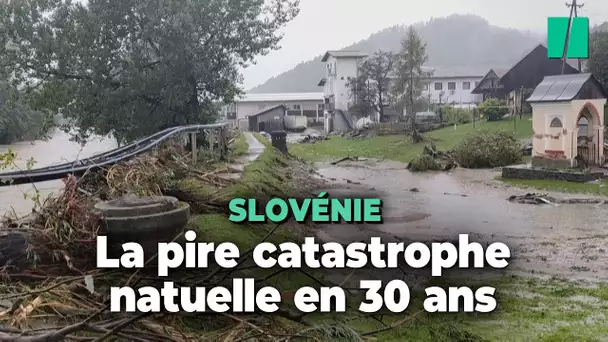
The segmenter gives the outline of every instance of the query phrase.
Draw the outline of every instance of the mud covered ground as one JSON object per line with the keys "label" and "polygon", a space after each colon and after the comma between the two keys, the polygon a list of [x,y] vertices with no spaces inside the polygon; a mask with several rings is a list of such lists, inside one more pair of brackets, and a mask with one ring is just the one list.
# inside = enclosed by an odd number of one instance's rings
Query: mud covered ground
{"label": "mud covered ground", "polygon": [[[505,200],[512,195],[521,195],[533,191],[505,186],[494,179],[500,174],[498,170],[476,170],[458,169],[448,173],[412,173],[405,169],[405,164],[393,162],[377,162],[369,160],[362,162],[342,162],[335,166],[324,164],[319,165],[319,173],[337,183],[344,185],[344,189],[329,189],[330,194],[349,194],[381,197],[384,202],[383,213],[384,223],[380,225],[328,225],[318,230],[320,238],[344,243],[367,240],[372,236],[379,236],[392,241],[407,241],[456,240],[459,233],[469,233],[472,240],[487,242],[499,241],[509,245],[514,257],[509,267],[510,272],[529,274],[539,274],[597,281],[608,281],[608,234],[606,230],[608,219],[608,205],[581,204],[537,205],[512,203]],[[564,194],[549,193],[556,197],[568,197]]]}

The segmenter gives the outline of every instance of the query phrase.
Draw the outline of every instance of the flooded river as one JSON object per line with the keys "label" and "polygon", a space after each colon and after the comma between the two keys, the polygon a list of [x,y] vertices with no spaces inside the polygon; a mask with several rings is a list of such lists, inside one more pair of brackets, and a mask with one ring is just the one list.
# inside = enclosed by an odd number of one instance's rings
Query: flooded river
{"label": "flooded river", "polygon": [[[47,141],[21,142],[10,145],[0,145],[0,153],[6,152],[10,148],[15,152],[18,158],[17,165],[20,169],[26,169],[27,160],[31,158],[36,162],[34,168],[42,167],[72,161],[80,158],[87,157],[110,150],[116,147],[116,143],[112,139],[95,138],[83,146],[69,140],[69,135],[60,131],[55,131]],[[32,201],[29,199],[24,199],[24,193],[32,194],[35,186],[29,185],[19,185],[21,186],[0,187],[0,213],[5,213],[13,210],[19,215],[29,212],[32,207]],[[58,180],[39,183],[35,185],[37,189],[41,192],[41,196],[45,197],[62,188],[62,182]]]}
{"label": "flooded river", "polygon": [[[539,271],[580,278],[608,280],[608,234],[605,229],[608,221],[608,205],[570,204],[539,206],[535,205],[512,203],[505,200],[511,195],[522,195],[528,191],[496,184],[495,177],[499,175],[499,171],[458,169],[449,173],[410,173],[401,163],[380,163],[373,165],[321,166],[320,174],[346,184],[350,189],[338,191],[366,192],[382,199],[384,223],[379,225],[330,225],[319,230],[321,238],[345,243],[366,240],[371,236],[380,236],[387,240],[402,241],[420,240],[425,241],[449,239],[456,240],[459,233],[473,234],[471,239],[487,242],[496,241],[507,243],[516,259],[513,263],[517,269],[533,273]],[[551,194],[564,198],[564,194]],[[328,190],[331,195],[336,190]]]}

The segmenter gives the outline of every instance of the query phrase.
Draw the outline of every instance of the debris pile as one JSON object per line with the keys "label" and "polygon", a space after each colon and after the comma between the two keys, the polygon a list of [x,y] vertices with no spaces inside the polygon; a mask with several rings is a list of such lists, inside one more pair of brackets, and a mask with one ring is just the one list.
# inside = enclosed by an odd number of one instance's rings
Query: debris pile
{"label": "debris pile", "polygon": [[[71,176],[64,179],[65,187],[58,197],[51,197],[37,204],[32,214],[25,218],[6,218],[0,222],[0,276],[4,285],[0,286],[0,340],[24,342],[78,340],[166,341],[235,340],[275,341],[277,335],[297,338],[306,327],[302,321],[304,314],[296,313],[289,307],[283,307],[274,315],[255,314],[249,315],[205,314],[201,315],[155,314],[133,314],[109,312],[108,296],[110,287],[123,286],[160,288],[167,280],[183,287],[231,287],[232,278],[247,278],[253,268],[248,251],[241,256],[236,269],[223,269],[215,266],[183,270],[176,269],[166,278],[156,277],[155,256],[147,259],[143,269],[96,269],[96,238],[102,225],[102,217],[92,209],[99,200],[119,199],[128,194],[144,196],[167,195],[168,189],[182,190],[178,199],[208,211],[224,212],[226,202],[219,190],[232,188],[233,183],[218,176],[226,164],[220,163],[191,166],[187,163],[188,156],[163,150],[109,168],[87,173],[79,178]],[[311,178],[309,170],[303,164],[290,180],[299,184],[299,178]],[[259,277],[271,282],[282,272],[267,270]],[[199,327],[214,327],[203,329],[208,337],[192,331],[193,324]],[[258,243],[272,237],[281,225],[277,225]],[[199,186],[200,193],[192,190],[193,185]],[[317,335],[314,331],[306,334]]]}
{"label": "debris pile", "polygon": [[536,205],[547,204],[554,205],[559,201],[552,197],[551,197],[546,194],[528,193],[524,195],[513,195],[506,199],[510,202],[525,204],[531,204]]}
{"label": "debris pile", "polygon": [[315,143],[319,141],[327,140],[328,138],[327,136],[321,135],[320,135],[309,134],[305,136],[297,143],[305,144],[309,143],[307,144]]}
{"label": "debris pile", "polygon": [[458,167],[452,152],[446,152],[438,151],[434,143],[430,143],[424,147],[422,153],[408,164],[407,169],[413,172],[436,171],[448,171]]}

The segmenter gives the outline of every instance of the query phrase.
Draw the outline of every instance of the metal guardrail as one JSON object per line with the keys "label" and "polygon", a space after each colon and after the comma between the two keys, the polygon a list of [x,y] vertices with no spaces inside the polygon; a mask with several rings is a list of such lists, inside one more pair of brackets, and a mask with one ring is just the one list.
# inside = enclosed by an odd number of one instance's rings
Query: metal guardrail
{"label": "metal guardrail", "polygon": [[[207,129],[228,129],[229,123],[216,123],[218,124],[198,125],[189,125],[170,128],[156,133],[147,137],[125,146],[96,155],[82,160],[65,163],[52,166],[20,171],[13,171],[4,173],[0,173],[0,186],[7,186],[48,181],[64,178],[69,174],[80,176],[86,172],[110,166],[130,159],[144,153],[151,151],[162,143],[180,134],[189,133],[198,133]],[[220,135],[224,141],[220,142],[227,145],[227,138],[224,130]],[[196,139],[192,137],[193,151],[195,151]],[[193,160],[196,161],[196,157],[193,153]]]}

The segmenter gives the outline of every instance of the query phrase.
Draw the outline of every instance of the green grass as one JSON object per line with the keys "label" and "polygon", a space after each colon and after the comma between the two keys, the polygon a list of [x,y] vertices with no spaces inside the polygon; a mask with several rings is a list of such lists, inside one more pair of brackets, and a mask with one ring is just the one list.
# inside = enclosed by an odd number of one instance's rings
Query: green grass
{"label": "green grass", "polygon": [[[478,285],[494,286],[497,290],[496,295],[498,306],[495,311],[489,314],[469,313],[421,313],[406,324],[375,336],[378,341],[396,342],[403,341],[476,341],[472,336],[488,341],[592,341],[597,341],[608,334],[608,326],[604,324],[604,318],[608,313],[608,288],[605,284],[593,288],[562,280],[544,280],[532,278],[504,276],[487,283]],[[316,321],[328,324],[338,324],[347,320],[354,322],[348,325],[359,332],[373,331],[380,328],[384,325],[372,319],[357,320],[355,313],[348,313],[337,319],[326,315],[316,315]],[[421,292],[414,292],[407,313],[385,317],[383,324],[390,324],[419,311],[425,298]],[[466,285],[474,287],[471,281],[462,281],[458,286]],[[443,284],[444,289],[449,284]]]}
{"label": "green grass", "polygon": [[[326,161],[348,156],[366,157],[408,162],[418,155],[427,142],[412,144],[410,136],[392,135],[372,138],[355,139],[342,137],[331,137],[327,140],[311,144],[289,144],[289,152],[308,161]],[[515,122],[511,119],[494,122],[478,121],[475,128],[471,123],[446,128],[425,133],[424,135],[427,141],[433,141],[440,150],[448,150],[453,148],[468,134],[482,129],[515,131],[518,138],[532,138],[532,127],[531,116],[524,116],[521,120],[517,117]]]}
{"label": "green grass", "polygon": [[[445,287],[466,285],[474,288],[482,285],[496,287],[498,307],[495,312],[488,314],[460,313],[418,314],[415,318],[395,328],[375,335],[376,340],[392,342],[409,341],[477,341],[473,336],[489,341],[597,341],[599,337],[608,336],[608,325],[603,323],[608,314],[608,285],[602,284],[593,287],[583,284],[563,280],[508,276],[497,276],[482,283],[477,280],[433,280],[432,285]],[[352,296],[352,311],[336,314],[311,314],[305,319],[320,326],[313,334],[308,327],[280,319],[292,332],[309,329],[309,333],[321,341],[354,341],[345,334],[354,331],[361,333],[377,330],[383,326],[401,320],[411,314],[420,311],[425,298],[424,292],[416,290],[412,292],[411,305],[405,313],[377,315],[373,318],[360,316],[355,310],[361,299]],[[218,243],[228,241],[235,243],[243,252],[261,241],[275,224],[236,224],[229,222],[225,214],[194,215],[190,223],[199,231],[200,240]],[[243,178],[247,186],[234,188],[240,195],[249,196],[252,191],[264,191],[268,193],[285,190],[289,191],[292,184],[289,177],[275,179],[275,171],[284,174],[290,170],[286,158],[272,148],[268,148],[260,157],[246,168]],[[320,286],[317,282],[298,270],[287,270],[265,281],[265,284],[272,285],[284,294],[288,294],[304,286]],[[191,318],[187,323],[201,336],[212,338],[218,330],[218,324],[225,329],[235,324],[199,318]],[[298,241],[305,232],[284,225],[268,238],[269,242]],[[277,272],[273,270],[252,269],[249,274],[258,279],[264,279]],[[319,273],[310,272],[316,279],[326,282]],[[285,305],[293,309],[290,299],[284,299]],[[269,145],[268,141],[262,137],[257,137],[263,143]],[[268,177],[273,177],[275,183],[269,184]],[[569,186],[579,186],[584,184],[565,183]]]}
{"label": "green grass", "polygon": [[[597,341],[604,336],[608,336],[608,325],[603,323],[608,315],[608,284],[593,286],[563,280],[508,276],[498,276],[483,283],[473,280],[453,280],[448,283],[444,280],[434,280],[432,285],[447,287],[467,285],[474,288],[483,285],[496,287],[498,307],[495,312],[488,314],[458,313],[420,314],[403,325],[375,335],[375,340],[392,342],[409,341],[476,341],[473,336],[489,341]],[[349,331],[367,332],[379,329],[383,326],[400,320],[421,309],[425,298],[422,291],[412,291],[411,305],[405,313],[399,314],[378,315],[374,318],[361,316],[353,310],[347,313],[331,314],[312,314],[306,317],[309,322],[321,326],[314,334],[320,341],[353,341],[344,335]],[[224,214],[195,215],[189,223],[197,228],[201,240],[219,243],[226,241],[233,242],[243,251],[261,241],[274,226],[273,224],[260,224],[252,225],[231,223]],[[250,196],[254,190],[269,193],[288,190],[293,186],[288,176],[284,176],[289,170],[288,160],[274,149],[268,148],[260,157],[246,168],[243,179],[247,186],[233,188],[233,195]],[[265,282],[276,287],[283,293],[288,293],[304,286],[320,286],[315,281],[297,270],[288,270]],[[286,226],[280,228],[267,240],[276,243],[287,241],[298,241],[302,233]],[[190,323],[200,336],[211,338],[222,322],[212,323],[193,318]],[[251,270],[257,279],[268,277],[275,270]],[[280,320],[293,331],[303,331],[311,328]],[[563,187],[576,188],[589,185],[564,182]],[[264,137],[256,136],[263,144],[271,145]],[[353,307],[357,306],[361,298],[353,297]],[[548,182],[545,187],[554,187],[556,182]],[[320,275],[312,273],[321,281],[325,281]],[[279,172],[284,178],[275,178]],[[269,178],[275,180],[270,185]],[[291,307],[288,298],[285,302]],[[230,322],[226,329],[235,323]]]}
{"label": "green grass", "polygon": [[583,183],[554,180],[539,180],[517,179],[509,179],[499,178],[500,181],[513,186],[521,188],[529,188],[539,190],[560,192],[576,194],[585,194],[608,195],[608,181],[602,181],[601,186],[597,184]]}
{"label": "green grass", "polygon": [[[433,280],[427,286],[468,286],[474,289],[480,286],[491,286],[496,288],[497,309],[490,314],[472,313],[420,313],[406,323],[374,336],[379,341],[395,342],[406,341],[478,341],[474,337],[487,341],[599,341],[599,337],[608,336],[608,325],[603,323],[608,315],[608,284],[597,284],[593,285],[558,279],[548,279],[516,276],[498,275],[483,282],[469,279]],[[426,296],[422,291],[412,289],[410,305],[404,314],[385,313],[373,317],[357,314],[356,308],[362,299],[356,296],[350,298],[352,310],[340,314],[318,313],[306,316],[307,321],[320,327],[314,335],[321,341],[353,341],[345,336],[347,331],[362,333],[373,331],[403,319],[421,310]],[[224,214],[194,216],[190,223],[199,229],[199,240],[218,243],[229,241],[235,243],[243,252],[261,241],[275,224],[236,224],[229,222]],[[267,280],[265,285],[272,285],[285,295],[305,286],[320,287],[317,282],[298,270],[287,270]],[[286,241],[298,241],[297,233],[287,227],[281,227],[266,240],[276,244]],[[209,337],[219,327],[205,326],[193,321],[191,328],[203,336]],[[277,270],[250,269],[249,275],[261,280],[274,274]],[[289,321],[279,320],[293,331],[302,331],[310,328]],[[308,271],[318,280],[328,285],[319,272]],[[293,309],[290,299],[284,297],[283,304]]]}
{"label": "green grass", "polygon": [[292,175],[291,171],[290,162],[285,156],[271,146],[267,139],[260,135],[256,135],[256,138],[267,147],[261,155],[254,161],[246,166],[240,180],[235,184],[228,187],[222,191],[224,197],[229,198],[240,197],[244,198],[253,197],[257,198],[278,196],[291,193],[293,189]]}
{"label": "green grass", "polygon": [[236,157],[244,155],[248,153],[248,144],[244,135],[240,133],[235,139],[233,143],[229,146],[230,154],[231,157]]}

